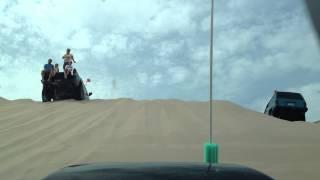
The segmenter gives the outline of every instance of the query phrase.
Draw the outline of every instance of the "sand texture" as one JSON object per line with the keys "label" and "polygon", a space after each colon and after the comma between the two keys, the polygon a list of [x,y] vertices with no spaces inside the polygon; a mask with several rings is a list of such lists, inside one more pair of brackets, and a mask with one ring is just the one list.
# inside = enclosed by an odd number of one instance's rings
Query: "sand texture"
{"label": "sand texture", "polygon": [[[208,102],[188,102],[176,100],[161,100],[139,101],[128,99],[80,101],[65,101],[50,103],[35,102],[27,99],[11,101],[0,98],[0,180],[31,180],[40,179],[62,167],[74,164],[97,162],[153,162],[157,161],[176,162],[203,162],[203,144],[208,140],[209,128],[209,114]],[[220,146],[220,162],[239,164],[257,169],[277,179],[292,180],[320,180],[320,171],[318,170],[320,162],[320,125],[315,123],[289,122],[270,117],[261,113],[255,112],[226,101],[214,101],[214,139]]]}

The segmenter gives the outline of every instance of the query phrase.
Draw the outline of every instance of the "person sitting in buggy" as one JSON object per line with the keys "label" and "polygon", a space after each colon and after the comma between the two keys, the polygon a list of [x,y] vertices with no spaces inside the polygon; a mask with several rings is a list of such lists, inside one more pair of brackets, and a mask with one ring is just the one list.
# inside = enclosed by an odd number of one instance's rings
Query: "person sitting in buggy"
{"label": "person sitting in buggy", "polygon": [[49,75],[48,81],[52,81],[50,80],[55,77],[55,76],[59,71],[59,64],[55,63],[57,64],[55,64],[53,69]]}
{"label": "person sitting in buggy", "polygon": [[72,49],[68,48],[67,47],[66,54],[65,53],[62,57],[62,59],[64,59],[63,69],[65,69],[65,66],[71,62],[76,63],[76,60],[75,62],[73,54],[71,54],[71,50]]}
{"label": "person sitting in buggy", "polygon": [[74,73],[74,67],[72,66],[72,62],[70,61],[65,65],[64,72],[64,77],[66,80],[68,76],[70,73],[72,77]]}
{"label": "person sitting in buggy", "polygon": [[45,76],[47,76],[45,75],[50,76],[53,70],[54,70],[54,66],[52,64],[52,60],[50,57],[48,60],[48,64],[46,64],[45,63],[44,68],[41,72],[41,76],[42,78],[41,82],[44,82],[45,80]]}

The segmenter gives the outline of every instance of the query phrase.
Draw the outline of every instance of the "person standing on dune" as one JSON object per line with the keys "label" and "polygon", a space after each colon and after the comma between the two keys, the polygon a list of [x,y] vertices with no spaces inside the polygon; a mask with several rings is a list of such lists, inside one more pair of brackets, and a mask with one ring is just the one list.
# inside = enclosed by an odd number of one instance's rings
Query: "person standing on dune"
{"label": "person standing on dune", "polygon": [[66,53],[67,54],[63,55],[62,59],[64,59],[63,69],[65,69],[65,66],[71,62],[72,64],[72,62],[76,63],[76,60],[75,62],[73,54],[71,54],[71,49],[69,48],[67,48]]}

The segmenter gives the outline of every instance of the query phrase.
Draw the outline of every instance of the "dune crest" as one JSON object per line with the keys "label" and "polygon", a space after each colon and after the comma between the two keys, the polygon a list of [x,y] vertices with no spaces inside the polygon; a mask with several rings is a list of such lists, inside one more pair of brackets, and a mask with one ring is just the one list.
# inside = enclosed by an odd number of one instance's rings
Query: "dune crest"
{"label": "dune crest", "polygon": [[[208,102],[204,102],[168,100],[151,100],[141,101],[124,98],[113,100],[71,101],[63,101],[51,103],[44,103],[27,100],[8,101],[1,99],[0,120],[0,179],[20,180],[39,179],[60,168],[73,164],[96,162],[147,162],[158,161],[201,162],[203,158],[203,145],[209,138],[209,115]],[[213,133],[214,139],[221,147],[221,162],[240,164],[258,169],[277,179],[316,179],[320,177],[320,173],[317,169],[320,157],[316,155],[320,150],[320,128],[317,124],[299,122],[295,123],[279,120],[257,112],[252,111],[232,103],[224,101],[214,101]]]}
{"label": "dune crest", "polygon": [[0,97],[0,101],[7,101],[7,99]]}

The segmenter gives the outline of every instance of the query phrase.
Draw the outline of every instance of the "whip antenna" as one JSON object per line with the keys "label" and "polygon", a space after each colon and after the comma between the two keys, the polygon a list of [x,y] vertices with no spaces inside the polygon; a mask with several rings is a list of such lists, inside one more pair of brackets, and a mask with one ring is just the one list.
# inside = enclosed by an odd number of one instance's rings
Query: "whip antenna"
{"label": "whip antenna", "polygon": [[210,84],[210,94],[209,105],[210,111],[209,109],[210,115],[210,126],[209,143],[205,144],[205,160],[208,164],[209,163],[208,171],[210,170],[212,163],[218,163],[218,144],[214,144],[213,142],[213,138],[212,131],[213,131],[212,126],[212,95],[213,75],[213,42],[214,22],[214,0],[211,0],[211,13],[210,39]]}
{"label": "whip antenna", "polygon": [[211,0],[211,20],[210,37],[210,143],[212,143],[212,89],[213,73],[213,16],[214,4],[214,0]]}

